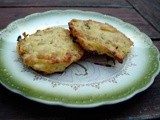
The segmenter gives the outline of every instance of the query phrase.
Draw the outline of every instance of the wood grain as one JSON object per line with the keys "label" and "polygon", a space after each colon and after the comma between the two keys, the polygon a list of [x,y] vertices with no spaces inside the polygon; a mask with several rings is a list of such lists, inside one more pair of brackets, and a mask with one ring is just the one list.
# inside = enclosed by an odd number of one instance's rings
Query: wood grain
{"label": "wood grain", "polygon": [[132,6],[133,4],[133,6],[145,19],[155,27],[155,29],[159,31],[160,33],[160,1],[158,0],[127,0],[129,1]]}
{"label": "wood grain", "polygon": [[127,2],[125,1],[127,0],[1,0],[0,3],[0,7],[34,7],[32,6],[36,7],[38,6],[40,7],[45,6],[49,7],[54,6],[54,7],[58,6],[58,7],[62,6],[73,7],[81,6],[82,7],[131,7],[131,5]]}
{"label": "wood grain", "polygon": [[[144,18],[139,15],[134,9],[128,8],[99,8],[93,9],[95,8],[78,7],[70,7],[70,9],[74,9],[88,11],[100,12],[100,13],[113,16],[121,19],[124,20],[124,21],[132,24],[139,28],[141,31],[145,33],[150,37],[155,39],[160,37],[160,34],[149,24],[144,20]],[[49,10],[64,10],[69,8],[67,7],[38,7],[34,8],[30,7],[32,8],[0,8],[0,21],[1,19],[0,25],[0,29],[1,29],[5,28],[8,24],[17,19],[25,17],[27,15],[38,12],[43,12]],[[124,13],[125,11],[125,15]]]}

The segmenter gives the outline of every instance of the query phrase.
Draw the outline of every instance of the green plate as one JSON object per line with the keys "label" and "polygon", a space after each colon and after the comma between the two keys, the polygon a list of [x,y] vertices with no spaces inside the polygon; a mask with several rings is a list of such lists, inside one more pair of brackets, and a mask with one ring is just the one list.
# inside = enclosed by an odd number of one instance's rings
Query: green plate
{"label": "green plate", "polygon": [[[145,34],[141,32],[134,26],[114,17],[94,12],[73,10],[54,10],[41,13],[37,13],[30,15],[11,23],[4,29],[0,33],[0,83],[13,92],[17,93],[29,99],[46,104],[51,105],[59,105],[67,107],[86,108],[90,107],[94,107],[102,105],[115,104],[127,100],[132,97],[136,94],[148,88],[153,82],[156,76],[160,72],[159,52],[152,42],[150,38]],[[29,34],[34,33],[38,29],[43,29],[49,27],[61,27],[68,28],[68,22],[73,18],[86,20],[90,19],[105,23],[111,24],[128,37],[134,42],[134,46],[129,54],[122,64],[116,62],[115,66],[111,61],[103,61],[104,58],[92,56],[73,64],[66,69],[64,73],[57,73],[50,75],[44,75],[37,73],[29,68],[24,66],[16,51],[16,45],[18,36],[25,32]],[[97,61],[99,62],[102,61],[107,64],[111,64],[111,67],[108,67],[94,63]]]}

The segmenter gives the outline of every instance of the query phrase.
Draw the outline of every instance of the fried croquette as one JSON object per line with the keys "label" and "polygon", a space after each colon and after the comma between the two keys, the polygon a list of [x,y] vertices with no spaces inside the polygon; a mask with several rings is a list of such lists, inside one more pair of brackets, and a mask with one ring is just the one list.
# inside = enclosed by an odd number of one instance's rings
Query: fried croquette
{"label": "fried croquette", "polygon": [[122,33],[112,26],[106,23],[103,23],[91,20],[84,20],[72,19],[68,24],[72,36],[76,38],[76,41],[84,50],[92,52],[96,52],[99,54],[105,54],[113,58],[119,62],[122,63],[124,59],[130,51],[133,44],[133,42],[127,37]]}
{"label": "fried croquette", "polygon": [[70,35],[70,34],[69,30],[62,28],[49,28],[42,30],[38,30],[33,34],[29,35],[25,34],[23,34],[24,38],[22,38],[18,39],[17,46],[17,51],[19,55],[22,59],[25,65],[29,67],[30,67],[36,71],[37,71],[41,72],[45,74],[49,74],[57,72],[63,72],[68,66],[74,62],[78,61],[83,55],[84,52],[83,51],[78,44],[73,42],[73,38]]}

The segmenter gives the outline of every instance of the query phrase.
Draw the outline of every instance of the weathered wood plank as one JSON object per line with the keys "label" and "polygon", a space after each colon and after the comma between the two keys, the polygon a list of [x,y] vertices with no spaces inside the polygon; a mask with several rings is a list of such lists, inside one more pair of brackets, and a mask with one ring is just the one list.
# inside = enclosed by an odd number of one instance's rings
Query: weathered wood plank
{"label": "weathered wood plank", "polygon": [[107,7],[105,6],[110,7],[131,7],[131,5],[127,2],[125,1],[127,0],[1,0],[0,3],[0,7],[6,7],[10,6],[14,7],[21,6],[25,7],[30,6],[28,7],[35,6],[73,6],[71,7],[75,6],[79,6],[84,7],[82,6],[95,7],[95,6],[102,7]]}
{"label": "weathered wood plank", "polygon": [[134,8],[148,21],[152,24],[155,28],[156,29],[160,32],[160,1],[158,0],[128,0],[128,2],[132,5],[133,5]]}
{"label": "weathered wood plank", "polygon": [[[95,8],[75,7],[70,7],[70,9],[75,9],[87,11],[93,11],[98,12],[109,15],[114,16],[134,25],[139,28],[142,32],[146,33],[149,37],[156,39],[156,38],[160,38],[160,34],[144,19],[133,9],[131,8],[99,8],[93,9]],[[41,12],[49,10],[62,9],[69,9],[66,7],[38,7],[34,8],[30,7],[32,8],[0,8],[0,25],[0,29],[4,28],[5,27],[11,22],[15,20],[26,16],[27,15],[37,12]]]}
{"label": "weathered wood plank", "polygon": [[[153,39],[152,41],[153,41],[153,43],[158,49],[160,53],[160,39],[157,39],[155,40]],[[160,84],[160,74],[159,74],[159,84]],[[158,85],[154,85],[158,87]],[[160,90],[160,89],[159,90]],[[159,92],[160,92],[160,91]]]}

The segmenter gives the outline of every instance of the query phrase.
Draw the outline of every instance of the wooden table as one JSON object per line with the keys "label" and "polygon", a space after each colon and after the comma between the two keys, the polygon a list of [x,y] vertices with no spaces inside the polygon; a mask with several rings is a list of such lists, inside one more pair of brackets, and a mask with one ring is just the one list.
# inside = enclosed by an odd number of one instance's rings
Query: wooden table
{"label": "wooden table", "polygon": [[[90,109],[83,109],[67,108],[59,106],[51,106],[45,105],[31,101],[11,92],[1,85],[0,86],[0,119],[14,119],[18,120],[23,119],[31,119],[29,120],[38,119],[54,119],[52,120],[75,118],[82,118],[91,117],[99,119],[101,118],[106,119],[143,119],[160,118],[160,74],[155,79],[154,83],[148,89],[141,93],[136,95],[131,99],[121,103],[113,105],[106,105]],[[45,0],[4,0],[0,2],[0,29],[4,28],[11,22],[15,20],[36,12],[40,12],[49,10],[70,9],[75,9],[87,11],[92,11],[99,12],[105,14],[114,16],[134,25],[138,27],[141,31],[145,33],[152,39],[154,44],[160,49],[160,0],[59,0],[55,1]]]}

